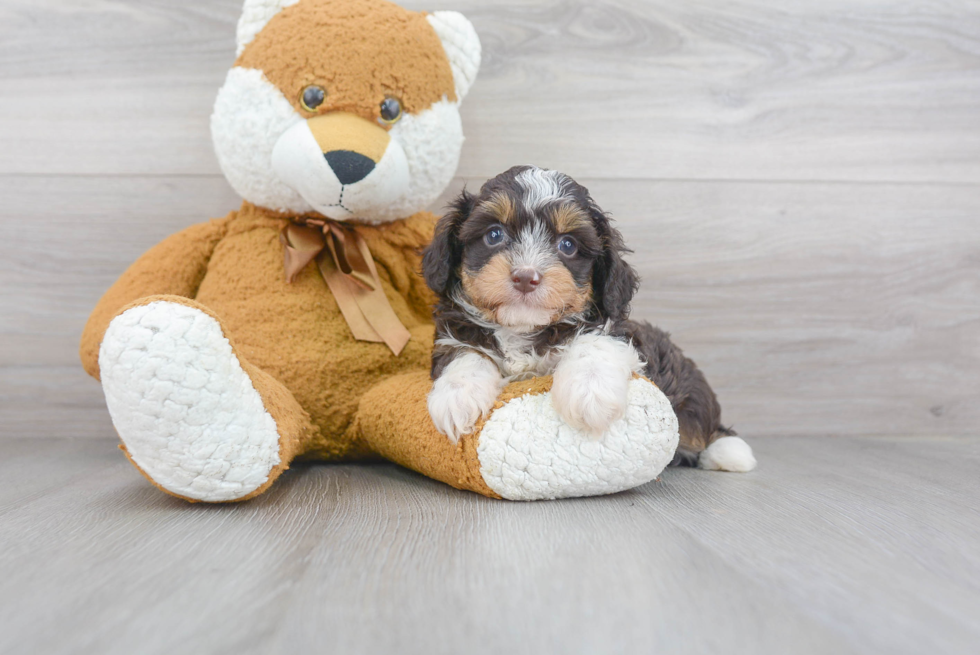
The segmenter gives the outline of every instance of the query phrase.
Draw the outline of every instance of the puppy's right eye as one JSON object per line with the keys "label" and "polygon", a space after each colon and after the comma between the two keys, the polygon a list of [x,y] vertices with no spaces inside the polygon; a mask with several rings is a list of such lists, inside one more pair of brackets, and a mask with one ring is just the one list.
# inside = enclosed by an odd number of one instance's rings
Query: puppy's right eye
{"label": "puppy's right eye", "polygon": [[487,232],[484,238],[487,245],[492,246],[498,245],[504,241],[504,232],[502,228],[498,227],[494,227]]}

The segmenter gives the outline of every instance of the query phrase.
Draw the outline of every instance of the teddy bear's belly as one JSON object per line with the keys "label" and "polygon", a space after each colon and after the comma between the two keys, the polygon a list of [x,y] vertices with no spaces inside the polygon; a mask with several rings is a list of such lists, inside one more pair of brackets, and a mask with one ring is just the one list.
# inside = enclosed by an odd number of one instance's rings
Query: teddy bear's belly
{"label": "teddy bear's belly", "polygon": [[428,315],[413,308],[384,281],[385,289],[397,315],[413,335],[398,358],[382,343],[355,341],[335,301],[314,263],[307,267],[291,285],[284,282],[282,248],[274,230],[257,230],[226,238],[217,246],[195,300],[214,310],[239,352],[251,363],[261,368],[286,386],[320,429],[323,442],[315,454],[328,459],[358,454],[358,443],[348,431],[362,394],[386,377],[408,370],[429,367],[434,330]]}

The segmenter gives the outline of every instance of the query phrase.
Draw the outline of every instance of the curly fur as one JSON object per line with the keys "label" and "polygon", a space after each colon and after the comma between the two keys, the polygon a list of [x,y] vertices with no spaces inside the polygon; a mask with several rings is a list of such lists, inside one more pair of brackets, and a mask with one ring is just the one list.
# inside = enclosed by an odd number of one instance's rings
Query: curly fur
{"label": "curly fur", "polygon": [[[681,439],[674,464],[698,465],[699,455],[719,438],[736,434],[721,424],[721,410],[715,394],[696,364],[671,341],[669,334],[645,322],[629,320],[630,303],[639,285],[639,277],[623,256],[629,253],[619,232],[594,201],[586,188],[561,173],[526,166],[516,167],[486,182],[477,194],[463,190],[437,225],[434,239],[423,255],[423,272],[428,286],[440,297],[434,313],[437,337],[432,359],[431,377],[438,381],[450,365],[468,353],[477,353],[494,362],[506,380],[555,373],[555,408],[573,425],[601,429],[623,412],[625,400],[617,395],[635,369],[649,378],[667,395],[678,418]],[[576,311],[560,312],[544,325],[503,325],[494,318],[499,314],[468,292],[467,281],[488,275],[495,257],[517,259],[517,253],[527,251],[530,234],[536,234],[537,247],[544,248],[563,235],[573,235],[578,248],[575,258],[558,257],[577,284],[576,294],[589,297],[587,305]],[[494,226],[506,230],[512,242],[488,250],[484,235]]]}

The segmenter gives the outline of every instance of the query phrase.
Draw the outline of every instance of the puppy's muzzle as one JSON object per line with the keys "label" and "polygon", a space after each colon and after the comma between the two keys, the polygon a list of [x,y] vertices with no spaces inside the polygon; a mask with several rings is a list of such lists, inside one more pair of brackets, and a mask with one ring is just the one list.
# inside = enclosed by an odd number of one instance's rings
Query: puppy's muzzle
{"label": "puppy's muzzle", "polygon": [[539,273],[534,268],[520,268],[511,271],[511,280],[515,289],[523,294],[528,294],[534,291],[540,285],[541,277]]}

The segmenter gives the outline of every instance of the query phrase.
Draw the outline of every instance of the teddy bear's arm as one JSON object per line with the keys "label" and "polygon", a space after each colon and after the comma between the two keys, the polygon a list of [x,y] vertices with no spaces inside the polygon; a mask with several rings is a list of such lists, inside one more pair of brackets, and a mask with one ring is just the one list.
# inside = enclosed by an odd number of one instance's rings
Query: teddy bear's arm
{"label": "teddy bear's arm", "polygon": [[208,263],[216,245],[225,235],[230,217],[192,226],[167,238],[146,252],[130,266],[103,296],[91,314],[83,331],[80,346],[80,355],[85,372],[99,380],[99,351],[102,340],[109,323],[123,307],[141,298],[153,295],[172,295],[193,298],[206,272]]}

